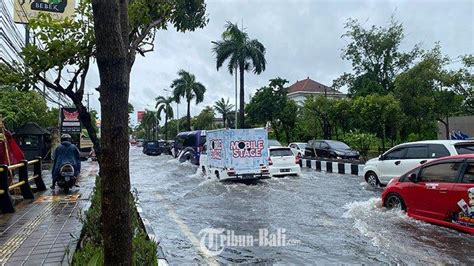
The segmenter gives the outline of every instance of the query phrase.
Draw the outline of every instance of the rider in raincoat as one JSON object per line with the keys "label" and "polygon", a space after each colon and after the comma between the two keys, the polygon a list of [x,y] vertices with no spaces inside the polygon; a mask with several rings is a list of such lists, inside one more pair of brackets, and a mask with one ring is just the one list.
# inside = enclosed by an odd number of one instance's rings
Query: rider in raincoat
{"label": "rider in raincoat", "polygon": [[61,137],[61,144],[55,149],[54,156],[53,160],[54,160],[52,171],[52,184],[51,189],[54,189],[57,180],[60,174],[60,169],[63,165],[67,164],[71,164],[74,168],[74,176],[78,176],[80,172],[81,168],[81,164],[79,150],[75,145],[71,143],[71,136],[68,134],[63,134]]}

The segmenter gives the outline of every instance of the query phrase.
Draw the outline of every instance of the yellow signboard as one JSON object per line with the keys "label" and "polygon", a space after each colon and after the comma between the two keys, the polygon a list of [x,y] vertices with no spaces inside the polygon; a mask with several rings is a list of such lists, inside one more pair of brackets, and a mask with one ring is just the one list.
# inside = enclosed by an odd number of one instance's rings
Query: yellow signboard
{"label": "yellow signboard", "polygon": [[19,23],[27,24],[29,20],[36,17],[40,13],[47,13],[51,15],[53,19],[61,20],[67,17],[71,17],[74,13],[75,4],[75,0],[14,0],[14,22]]}

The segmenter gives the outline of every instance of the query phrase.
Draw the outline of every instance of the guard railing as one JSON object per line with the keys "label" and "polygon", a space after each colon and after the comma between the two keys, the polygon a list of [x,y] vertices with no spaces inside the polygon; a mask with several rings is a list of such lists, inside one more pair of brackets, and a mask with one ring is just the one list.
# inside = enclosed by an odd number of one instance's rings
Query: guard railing
{"label": "guard railing", "polygon": [[[41,157],[36,157],[36,159],[30,161],[24,160],[17,164],[8,166],[6,165],[0,165],[0,209],[2,213],[11,213],[15,212],[14,206],[10,192],[15,188],[19,188],[24,199],[34,199],[34,195],[29,182],[34,181],[37,191],[43,191],[47,189],[42,178],[42,161]],[[9,176],[14,174],[16,170],[18,173],[18,182],[12,184],[8,184]],[[29,176],[28,166],[33,165],[33,175]]]}

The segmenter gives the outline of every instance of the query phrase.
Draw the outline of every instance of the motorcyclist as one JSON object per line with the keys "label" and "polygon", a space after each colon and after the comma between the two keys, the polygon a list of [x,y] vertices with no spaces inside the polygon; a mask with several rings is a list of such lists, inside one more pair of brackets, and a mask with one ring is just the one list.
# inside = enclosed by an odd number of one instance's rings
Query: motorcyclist
{"label": "motorcyclist", "polygon": [[68,134],[61,134],[61,144],[56,148],[54,153],[52,173],[52,184],[51,189],[55,189],[55,185],[60,174],[60,169],[63,165],[67,164],[71,164],[74,168],[74,175],[76,178],[79,174],[81,169],[81,164],[79,150],[75,145],[71,143],[72,137]]}

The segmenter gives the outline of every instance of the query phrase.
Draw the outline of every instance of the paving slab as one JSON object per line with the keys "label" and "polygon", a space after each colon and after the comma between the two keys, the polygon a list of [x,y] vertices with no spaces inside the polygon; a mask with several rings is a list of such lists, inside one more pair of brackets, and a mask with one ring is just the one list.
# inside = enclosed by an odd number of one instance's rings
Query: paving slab
{"label": "paving slab", "polygon": [[[36,193],[34,201],[19,201],[15,207],[17,212],[10,214],[0,214],[0,265],[60,265],[69,264],[72,255],[68,252],[77,244],[82,228],[81,218],[84,212],[90,205],[90,196],[95,183],[95,178],[98,173],[98,166],[96,162],[87,161],[82,163],[81,177],[78,182],[79,187],[74,189],[67,195],[58,187],[53,191],[49,189],[51,183],[50,178],[45,178],[45,182],[48,187],[48,191]],[[43,176],[48,177],[48,173]]]}

